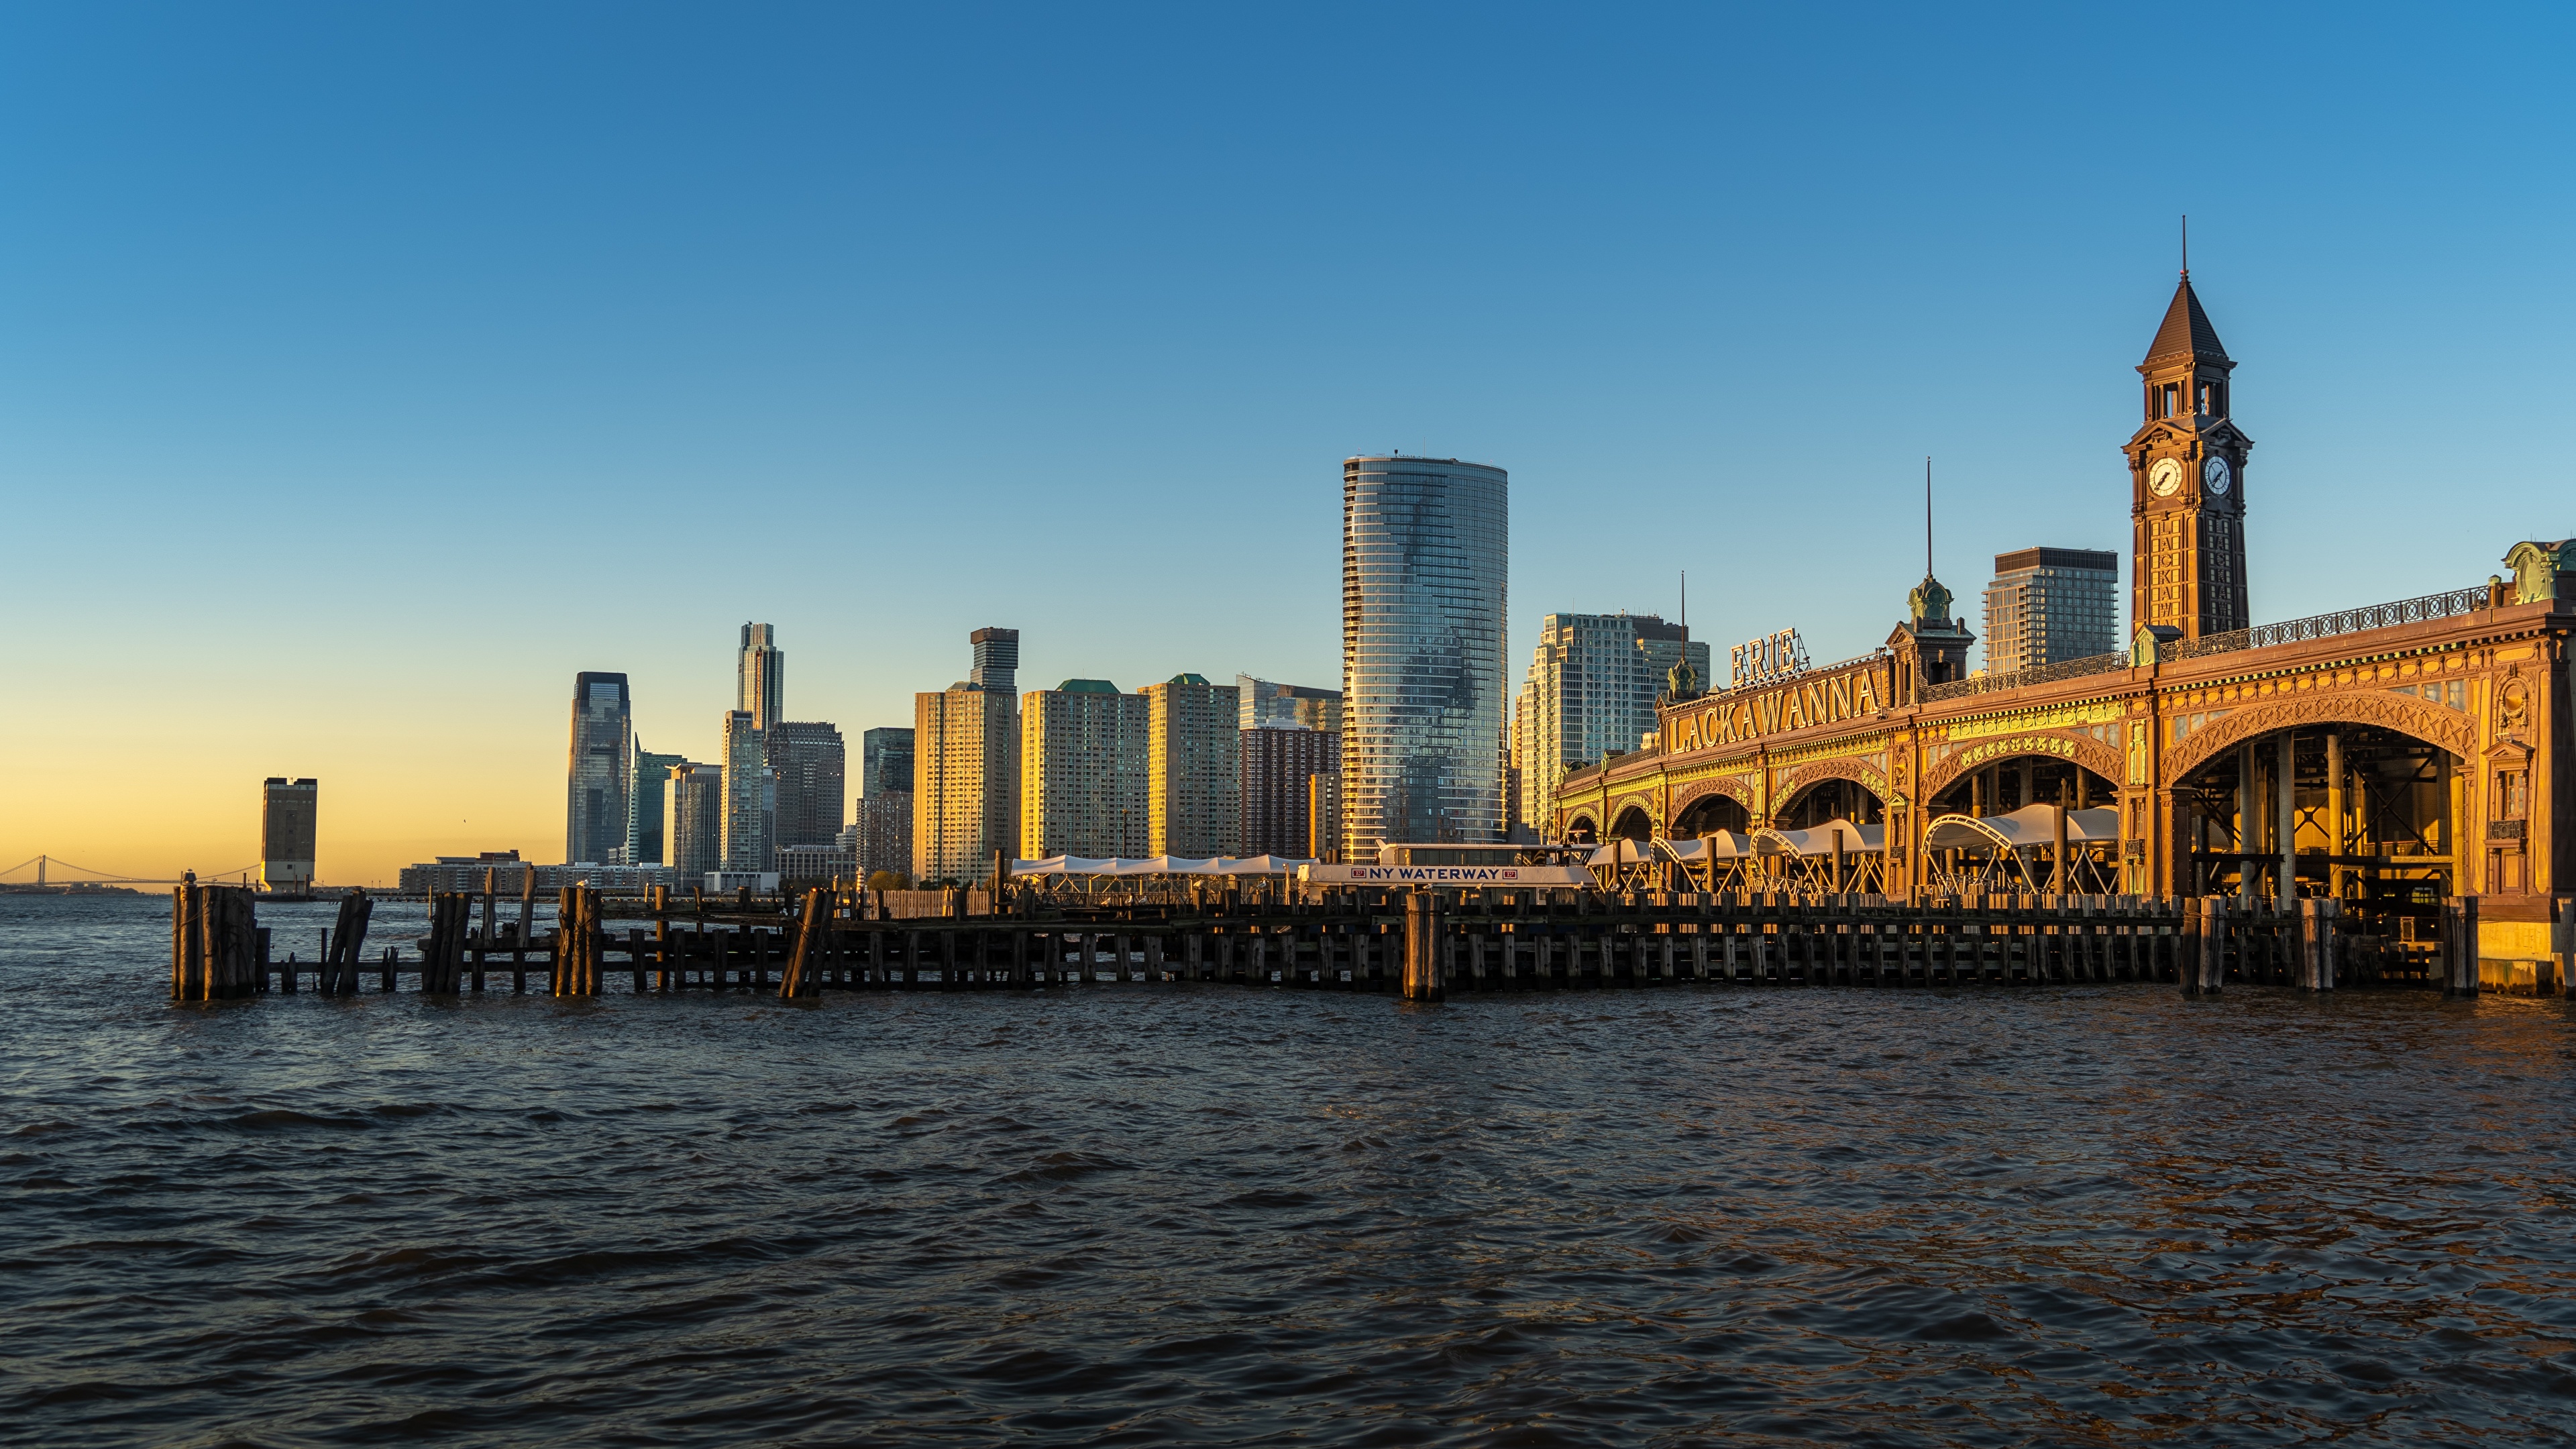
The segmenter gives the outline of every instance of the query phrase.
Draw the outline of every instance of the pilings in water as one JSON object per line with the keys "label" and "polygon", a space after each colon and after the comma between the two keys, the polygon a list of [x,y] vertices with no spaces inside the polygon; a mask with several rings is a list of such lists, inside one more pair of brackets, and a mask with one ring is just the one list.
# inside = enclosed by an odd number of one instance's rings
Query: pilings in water
{"label": "pilings in water", "polygon": [[[2345,933],[2346,919],[2331,899],[2283,911],[2225,896],[2186,900],[2034,895],[1947,899],[1916,905],[1869,895],[1825,896],[1341,889],[1259,904],[1228,896],[1111,905],[1013,891],[998,914],[891,919],[865,891],[820,890],[748,915],[665,905],[650,926],[609,933],[602,893],[586,887],[564,891],[551,937],[474,931],[475,892],[436,895],[416,961],[389,952],[377,964],[383,991],[408,971],[432,994],[481,987],[487,956],[499,954],[520,990],[535,971],[556,996],[600,995],[612,961],[640,993],[747,987],[802,1001],[834,989],[1060,988],[1112,979],[1390,992],[1418,1001],[1496,992],[1689,984],[1904,987],[2164,982],[2201,996],[2237,983],[2330,990],[2413,971],[2459,995],[2478,990],[2474,900],[2449,902],[2439,951]],[[172,995],[195,1001],[261,991],[269,967],[254,924],[216,888],[190,885],[174,903]],[[371,903],[352,896],[327,939],[319,985],[333,995],[356,989]]]}
{"label": "pilings in water", "polygon": [[171,995],[173,1000],[202,1001],[242,997],[266,990],[264,934],[257,925],[251,892],[243,888],[199,884],[191,873],[174,891]]}

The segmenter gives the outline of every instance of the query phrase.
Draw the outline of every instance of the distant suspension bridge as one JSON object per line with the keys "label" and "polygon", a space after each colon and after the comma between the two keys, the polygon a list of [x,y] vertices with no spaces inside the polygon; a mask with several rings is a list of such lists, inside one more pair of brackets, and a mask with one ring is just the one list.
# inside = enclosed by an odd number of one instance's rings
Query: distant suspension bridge
{"label": "distant suspension bridge", "polygon": [[[0,872],[0,885],[177,885],[181,878],[145,878],[125,876],[80,866],[43,853]],[[216,872],[196,872],[196,879],[218,883],[228,877],[238,878],[241,884],[249,884],[259,868],[255,864]]]}

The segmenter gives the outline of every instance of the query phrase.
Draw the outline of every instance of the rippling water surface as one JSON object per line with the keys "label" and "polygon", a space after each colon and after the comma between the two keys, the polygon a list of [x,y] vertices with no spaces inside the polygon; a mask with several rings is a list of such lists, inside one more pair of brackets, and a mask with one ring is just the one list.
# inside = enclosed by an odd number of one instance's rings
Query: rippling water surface
{"label": "rippling water surface", "polygon": [[[1384,998],[1240,988],[1111,986],[1032,994],[612,997],[285,997],[182,1008],[166,1002],[167,903],[0,896],[0,1063],[9,1099],[0,1158],[0,1438],[43,1444],[714,1443],[1932,1444],[2564,1441],[2576,1428],[2576,1231],[2571,1231],[2570,1015],[2562,1002],[2247,990],[2206,1002],[2147,987],[1909,991],[1694,988],[1477,999],[1417,1009]],[[281,953],[327,920],[329,907],[269,908]]]}

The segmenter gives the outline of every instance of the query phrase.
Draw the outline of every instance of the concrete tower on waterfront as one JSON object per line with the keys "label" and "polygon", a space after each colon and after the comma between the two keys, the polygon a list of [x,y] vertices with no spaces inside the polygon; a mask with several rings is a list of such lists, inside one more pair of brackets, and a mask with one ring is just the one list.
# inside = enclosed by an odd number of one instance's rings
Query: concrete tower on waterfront
{"label": "concrete tower on waterfront", "polygon": [[263,782],[263,803],[261,880],[264,890],[282,894],[301,894],[311,888],[315,871],[318,799],[318,782],[311,778],[270,777]]}
{"label": "concrete tower on waterfront", "polygon": [[663,794],[664,822],[660,831],[667,862],[677,873],[682,885],[697,883],[705,874],[720,869],[723,862],[723,826],[726,809],[722,767],[682,761],[667,767]]}
{"label": "concrete tower on waterfront", "polygon": [[565,862],[603,865],[619,858],[627,843],[634,748],[631,701],[626,674],[588,671],[578,673],[572,707]]}
{"label": "concrete tower on waterfront", "polygon": [[1503,736],[1508,703],[1504,651],[1508,531],[1508,478],[1504,470],[1484,465],[1395,455],[1350,458],[1344,463],[1342,820],[1345,860],[1374,860],[1378,845],[1390,842],[1498,843],[1504,835]]}
{"label": "concrete tower on waterfront", "polygon": [[774,625],[746,623],[741,626],[741,641],[738,659],[738,709],[753,716],[753,728],[765,731],[783,720],[783,651],[776,647]]}

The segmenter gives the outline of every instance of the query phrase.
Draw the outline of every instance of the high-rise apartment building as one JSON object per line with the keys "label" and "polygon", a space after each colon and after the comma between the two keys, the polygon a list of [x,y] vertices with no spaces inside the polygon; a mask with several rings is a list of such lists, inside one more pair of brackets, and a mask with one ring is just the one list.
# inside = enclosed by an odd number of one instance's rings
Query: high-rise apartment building
{"label": "high-rise apartment building", "polygon": [[1239,674],[1235,679],[1240,701],[1238,728],[1247,730],[1275,725],[1339,732],[1342,722],[1342,696],[1339,691],[1277,683]]}
{"label": "high-rise apartment building", "polygon": [[1509,700],[1504,654],[1508,535],[1508,477],[1503,469],[1449,460],[1389,456],[1349,458],[1344,464],[1342,809],[1345,860],[1374,860],[1379,845],[1392,842],[1498,843],[1505,829],[1500,758]]}
{"label": "high-rise apartment building", "polygon": [[261,885],[273,893],[300,894],[309,890],[314,880],[318,816],[318,781],[312,778],[267,777],[263,784]]}
{"label": "high-rise apartment building", "polygon": [[664,791],[664,820],[662,835],[668,864],[685,884],[722,867],[726,795],[723,770],[719,766],[682,762],[668,767]]}
{"label": "high-rise apartment building", "polygon": [[578,673],[572,708],[566,838],[566,863],[610,863],[625,848],[630,800],[633,747],[632,712],[626,674],[588,671]]}
{"label": "high-rise apartment building", "polygon": [[776,647],[773,625],[746,623],[741,626],[741,642],[738,660],[738,709],[753,715],[753,727],[765,731],[783,720],[783,651]]}
{"label": "high-rise apartment building", "polygon": [[776,779],[768,767],[766,733],[755,726],[751,711],[727,711],[722,728],[724,785],[720,870],[762,872],[771,869],[771,852],[775,841]]}
{"label": "high-rise apartment building", "polygon": [[1643,737],[1657,730],[1656,702],[1674,665],[1687,662],[1698,679],[1707,680],[1711,661],[1707,644],[1689,640],[1686,628],[1653,615],[1555,613],[1546,616],[1515,706],[1511,743],[1520,789],[1513,820],[1534,826],[1552,819],[1556,783],[1568,770],[1638,748]]}
{"label": "high-rise apartment building", "polygon": [[1148,767],[1151,710],[1144,695],[1123,693],[1109,680],[1066,680],[1055,689],[1028,691],[1021,699],[1019,856],[1035,860],[1065,854],[1089,857],[1138,857],[1150,854]]}
{"label": "high-rise apartment building", "polygon": [[2040,546],[1995,556],[1995,576],[1983,595],[1987,673],[2004,674],[2058,662],[2117,652],[2118,558],[2114,552]]}
{"label": "high-rise apartment building", "polygon": [[788,722],[779,723],[764,731],[766,762],[776,782],[775,843],[777,847],[832,846],[846,821],[846,765],[844,736],[829,722]]}
{"label": "high-rise apartment building", "polygon": [[1200,858],[1235,854],[1240,841],[1239,698],[1235,685],[1216,686],[1200,675],[1185,673],[1141,691],[1149,702],[1148,854]]}
{"label": "high-rise apartment building", "polygon": [[1313,813],[1316,780],[1338,775],[1340,736],[1338,732],[1275,722],[1239,731],[1241,826],[1238,854],[1308,858],[1314,842]]}
{"label": "high-rise apartment building", "polygon": [[648,752],[637,740],[632,770],[626,843],[617,863],[632,865],[665,865],[664,804],[670,766],[686,763],[685,755]]}
{"label": "high-rise apartment building", "polygon": [[921,879],[971,881],[991,872],[996,854],[1016,848],[1019,746],[1015,697],[1007,692],[1016,676],[1018,631],[988,627],[974,632],[975,676],[940,692],[915,695],[913,846],[915,874]]}
{"label": "high-rise apartment building", "polygon": [[865,731],[862,736],[861,796],[871,796],[890,791],[910,794],[914,788],[914,729],[906,727],[880,727]]}
{"label": "high-rise apartment building", "polygon": [[1016,668],[1019,661],[1019,631],[1015,629],[988,627],[974,631],[970,637],[973,652],[969,683],[1011,697],[1015,695]]}

